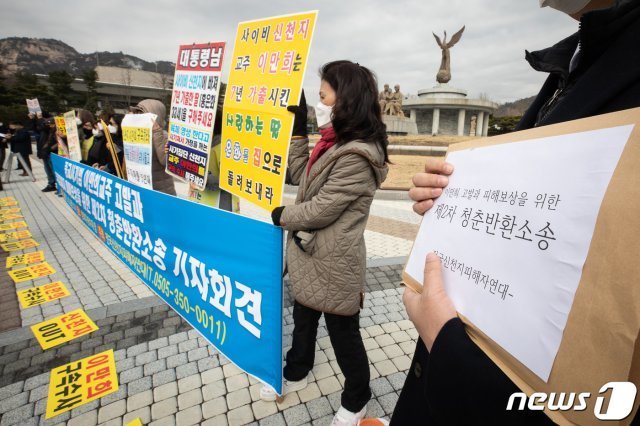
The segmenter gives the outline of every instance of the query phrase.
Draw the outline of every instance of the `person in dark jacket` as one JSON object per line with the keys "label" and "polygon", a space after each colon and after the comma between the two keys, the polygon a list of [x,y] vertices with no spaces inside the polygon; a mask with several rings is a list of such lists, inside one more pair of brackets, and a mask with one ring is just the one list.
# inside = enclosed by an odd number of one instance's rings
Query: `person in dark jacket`
{"label": "person in dark jacket", "polygon": [[[31,169],[31,165],[29,157],[32,152],[31,141],[31,137],[29,133],[21,122],[14,121],[9,124],[10,133],[7,138],[10,144],[12,153],[20,153],[30,171]],[[28,174],[26,170],[19,176],[27,176]]]}
{"label": "person in dark jacket", "polygon": [[[467,335],[462,321],[447,306],[452,302],[434,278],[424,280],[428,286],[436,289],[437,300],[433,301],[431,289],[422,296],[409,289],[405,290],[404,302],[410,317],[416,325],[420,335],[412,363],[403,389],[391,420],[391,425],[461,424],[552,424],[551,420],[541,412],[523,411],[506,412],[507,400],[512,393],[520,391],[514,384]],[[640,1],[636,0],[541,0],[541,6],[548,4],[580,21],[580,31],[545,50],[525,54],[526,58],[535,70],[550,73],[534,101],[517,126],[518,130],[568,121],[640,106],[640,57],[636,54],[640,40]],[[425,172],[414,175],[410,196],[415,202],[413,210],[422,215],[431,207],[448,183],[447,176],[453,172],[453,166],[442,161],[428,160],[425,166]],[[439,261],[434,260],[427,272],[436,277],[440,271]]]}
{"label": "person in dark jacket", "polygon": [[[107,130],[109,133],[114,144],[114,148],[116,153],[117,159],[121,168],[124,164],[124,152],[121,123],[123,116],[110,114],[105,122],[108,123]],[[106,148],[105,159],[105,164],[98,167],[113,175],[117,175],[115,162],[110,150]]]}
{"label": "person in dark jacket", "polygon": [[9,133],[9,127],[0,121],[0,134],[4,136],[0,136],[0,171],[4,171],[4,165],[6,157],[6,149],[8,146],[8,142],[6,137]]}
{"label": "person in dark jacket", "polygon": [[57,132],[55,122],[53,118],[48,118],[46,122],[48,129],[44,142],[38,148],[37,154],[38,158],[42,159],[46,175],[47,175],[47,186],[41,190],[43,192],[47,192],[56,191],[56,185],[55,176],[50,156],[52,152],[56,153],[58,149]]}

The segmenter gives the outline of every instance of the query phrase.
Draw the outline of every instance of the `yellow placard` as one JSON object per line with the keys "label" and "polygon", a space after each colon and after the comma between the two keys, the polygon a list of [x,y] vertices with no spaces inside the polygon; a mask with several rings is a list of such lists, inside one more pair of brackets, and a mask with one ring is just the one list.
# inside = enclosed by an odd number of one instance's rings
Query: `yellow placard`
{"label": "yellow placard", "polygon": [[46,276],[55,274],[56,272],[54,268],[46,262],[39,264],[30,266],[14,270],[8,272],[9,276],[13,279],[15,283],[18,283],[35,279]]}
{"label": "yellow placard", "polygon": [[39,246],[39,243],[33,239],[26,239],[20,241],[2,244],[0,246],[6,252],[31,248]]}
{"label": "yellow placard", "polygon": [[288,150],[293,122],[293,114],[287,111],[287,106],[298,104],[313,32],[317,16],[317,11],[240,23],[238,27],[225,99],[223,114],[222,146],[220,187],[261,207],[270,210],[281,204]]}
{"label": "yellow placard", "polygon": [[65,121],[63,116],[57,116],[53,119],[55,119],[56,128],[62,135],[64,138],[66,135],[66,130]]}
{"label": "yellow placard", "polygon": [[15,214],[19,213],[21,212],[21,208],[17,208],[13,207],[12,208],[4,209],[0,209],[0,215]]}
{"label": "yellow placard", "polygon": [[23,309],[39,305],[71,295],[69,291],[62,281],[57,281],[36,287],[23,290],[17,292],[18,298]]}
{"label": "yellow placard", "polygon": [[31,231],[27,230],[20,230],[22,231],[8,232],[10,233],[0,234],[0,243],[9,242],[7,241],[15,240],[19,240],[32,237]]}
{"label": "yellow placard", "polygon": [[51,370],[48,397],[45,417],[48,419],[94,400],[101,398],[118,390],[118,380],[113,349],[60,366]]}
{"label": "yellow placard", "polygon": [[143,424],[140,418],[136,418],[127,423],[126,426],[143,426]]}
{"label": "yellow placard", "polygon": [[25,217],[19,214],[7,214],[5,215],[0,216],[0,221],[12,220],[17,219],[21,219]]}
{"label": "yellow placard", "polygon": [[0,207],[6,207],[17,206],[18,204],[18,202],[14,200],[12,201],[0,201]]}
{"label": "yellow placard", "polygon": [[147,128],[137,127],[122,127],[123,136],[123,140],[125,140],[129,143],[148,145],[151,137],[151,129]]}
{"label": "yellow placard", "polygon": [[46,259],[43,251],[38,251],[36,252],[28,253],[19,255],[11,256],[7,257],[6,262],[6,268],[11,268],[15,266],[24,265],[28,265],[34,263],[42,262]]}
{"label": "yellow placard", "polygon": [[29,225],[24,221],[19,221],[17,222],[16,222],[5,224],[0,225],[0,231],[6,231],[21,228],[25,228]]}
{"label": "yellow placard", "polygon": [[45,350],[54,347],[95,331],[99,328],[96,325],[88,316],[83,309],[78,309],[46,321],[31,326],[32,331],[43,349]]}

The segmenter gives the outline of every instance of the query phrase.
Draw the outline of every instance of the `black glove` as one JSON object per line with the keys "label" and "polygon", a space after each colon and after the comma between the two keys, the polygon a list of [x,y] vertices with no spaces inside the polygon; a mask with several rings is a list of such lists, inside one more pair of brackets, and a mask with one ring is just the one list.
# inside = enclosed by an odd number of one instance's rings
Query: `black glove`
{"label": "black glove", "polygon": [[283,211],[285,207],[283,206],[279,206],[274,209],[271,213],[272,220],[274,225],[279,226],[281,226],[280,221]]}
{"label": "black glove", "polygon": [[307,137],[307,115],[308,111],[307,106],[304,90],[302,90],[299,105],[289,106],[287,108],[288,111],[295,114],[293,126],[293,131],[292,136],[298,136]]}

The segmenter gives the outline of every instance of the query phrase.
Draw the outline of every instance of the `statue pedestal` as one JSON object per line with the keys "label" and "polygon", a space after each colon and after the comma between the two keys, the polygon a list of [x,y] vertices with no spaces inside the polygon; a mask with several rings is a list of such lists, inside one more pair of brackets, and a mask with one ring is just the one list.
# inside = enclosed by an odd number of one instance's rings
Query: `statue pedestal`
{"label": "statue pedestal", "polygon": [[403,116],[399,116],[383,115],[382,118],[386,126],[386,130],[387,134],[392,135],[414,135],[418,133],[416,122],[409,118]]}

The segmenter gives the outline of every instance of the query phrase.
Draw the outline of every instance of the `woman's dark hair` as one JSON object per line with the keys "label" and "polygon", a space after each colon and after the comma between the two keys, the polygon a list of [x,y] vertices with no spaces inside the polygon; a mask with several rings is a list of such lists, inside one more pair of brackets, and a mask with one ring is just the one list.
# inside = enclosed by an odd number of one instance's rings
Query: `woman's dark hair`
{"label": "woman's dark hair", "polygon": [[329,84],[336,93],[336,102],[333,108],[332,124],[335,131],[338,144],[344,143],[358,139],[379,144],[384,154],[384,163],[389,163],[387,150],[388,142],[386,127],[382,120],[380,105],[378,99],[378,87],[375,75],[367,68],[347,60],[341,60],[325,64],[320,70],[320,77]]}

